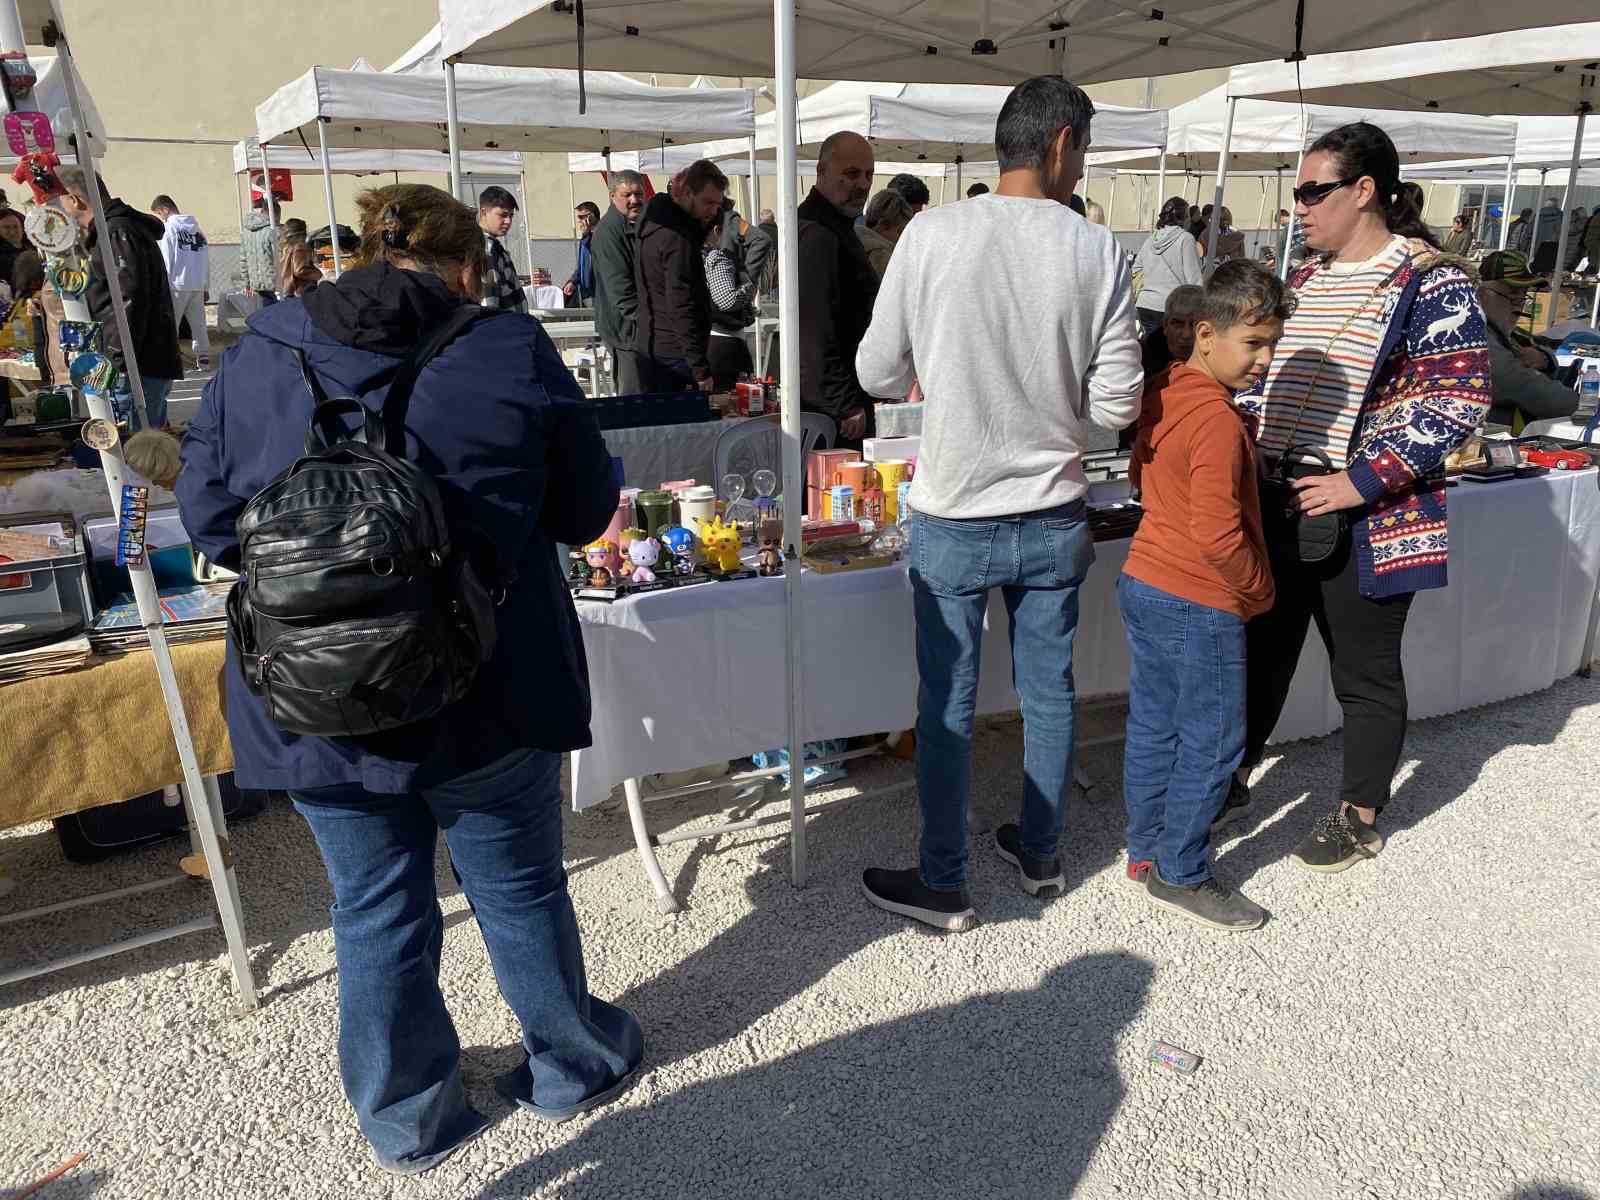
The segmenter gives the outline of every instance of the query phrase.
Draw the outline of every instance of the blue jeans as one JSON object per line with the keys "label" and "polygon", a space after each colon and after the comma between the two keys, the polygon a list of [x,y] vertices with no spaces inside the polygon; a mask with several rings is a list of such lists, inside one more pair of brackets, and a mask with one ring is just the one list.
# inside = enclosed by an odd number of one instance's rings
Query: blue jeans
{"label": "blue jeans", "polygon": [[[157,379],[146,376],[142,378],[149,428],[162,429],[167,425],[167,399],[173,384],[172,380]],[[134,432],[144,427],[139,424],[134,404],[134,396],[131,385],[125,374],[119,373],[116,385],[110,396],[114,414],[119,422],[126,422]]]}
{"label": "blue jeans", "polygon": [[1174,596],[1124,574],[1118,580],[1119,602],[1130,653],[1130,695],[1125,747],[1124,788],[1128,819],[1127,842],[1129,861],[1154,861],[1166,883],[1189,886],[1209,879],[1210,826],[1224,806],[1232,774],[1243,759],[1246,729],[1246,622],[1239,616]]}
{"label": "blue jeans", "polygon": [[1024,724],[1024,784],[1020,823],[1021,846],[1031,856],[1049,860],[1057,851],[1073,776],[1075,698],[1071,657],[1078,618],[1078,590],[1095,556],[1083,502],[1056,509],[994,519],[948,520],[917,513],[913,516],[911,581],[913,585],[918,669],[917,773],[922,819],[920,870],[922,882],[931,889],[956,889],[966,883],[968,803],[972,738],[978,689],[983,624],[990,590],[1000,587],[1009,616],[1014,684],[1021,697]]}
{"label": "blue jeans", "polygon": [[520,1075],[523,1099],[539,1107],[561,1109],[602,1091],[633,1070],[642,1058],[642,1032],[630,1013],[589,995],[580,939],[562,862],[560,756],[549,752],[519,751],[471,774],[411,795],[379,795],[350,784],[293,793],[293,802],[312,829],[334,890],[333,923],[339,983],[341,1073],[347,1095],[380,1164],[421,1170],[483,1126],[485,1119],[468,1105],[459,1071],[459,1043],[438,983],[444,926],[435,888],[435,846],[441,828],[478,923],[502,994],[521,1024],[530,1061]]}

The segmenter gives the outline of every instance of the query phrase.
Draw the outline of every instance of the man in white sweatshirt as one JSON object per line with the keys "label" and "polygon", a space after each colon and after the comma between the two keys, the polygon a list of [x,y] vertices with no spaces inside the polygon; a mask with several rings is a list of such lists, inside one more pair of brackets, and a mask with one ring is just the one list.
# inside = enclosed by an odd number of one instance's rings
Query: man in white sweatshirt
{"label": "man in white sweatshirt", "polygon": [[926,400],[922,441],[909,501],[914,512],[910,551],[920,684],[916,735],[922,830],[919,869],[865,871],[862,884],[872,904],[943,929],[963,931],[977,924],[967,888],[967,797],[983,623],[991,589],[1000,588],[1010,617],[1014,670],[1025,722],[1024,781],[1020,821],[996,829],[997,850],[1031,895],[1058,895],[1065,886],[1057,851],[1073,777],[1074,721],[1073,649],[1080,585],[1094,557],[1084,500],[1087,487],[1080,460],[1091,425],[1118,431],[1138,417],[1143,381],[1129,268],[1109,232],[1066,207],[1083,172],[1094,105],[1080,89],[1054,76],[1030,79],[1011,91],[994,133],[1002,173],[996,192],[926,211],[906,227],[885,276],[855,366],[863,389],[876,396],[902,397],[918,382]]}
{"label": "man in white sweatshirt", "polygon": [[209,282],[209,251],[206,237],[193,216],[181,213],[172,197],[162,193],[152,202],[151,211],[163,222],[165,229],[160,245],[173,295],[173,309],[179,328],[188,317],[197,365],[202,371],[210,366],[210,345],[206,319],[205,301]]}

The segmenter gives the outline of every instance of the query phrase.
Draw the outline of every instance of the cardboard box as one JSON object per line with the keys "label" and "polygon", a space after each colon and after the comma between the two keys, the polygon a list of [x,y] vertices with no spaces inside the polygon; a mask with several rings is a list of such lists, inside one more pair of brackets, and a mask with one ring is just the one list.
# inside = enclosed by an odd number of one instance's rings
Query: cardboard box
{"label": "cardboard box", "polygon": [[839,463],[861,461],[862,455],[855,450],[841,449],[812,451],[807,457],[805,482],[808,490],[813,488],[824,491],[832,485],[832,476]]}
{"label": "cardboard box", "polygon": [[880,437],[865,439],[863,443],[865,461],[898,460],[916,460],[920,449],[921,436],[916,436]]}

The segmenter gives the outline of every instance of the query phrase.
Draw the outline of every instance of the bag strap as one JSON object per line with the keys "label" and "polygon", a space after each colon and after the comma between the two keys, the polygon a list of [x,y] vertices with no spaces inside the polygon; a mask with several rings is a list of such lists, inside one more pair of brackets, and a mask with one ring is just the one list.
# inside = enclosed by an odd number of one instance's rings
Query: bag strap
{"label": "bag strap", "polygon": [[1299,443],[1286,448],[1278,458],[1276,477],[1280,482],[1286,482],[1290,480],[1289,472],[1294,462],[1314,463],[1322,467],[1326,474],[1334,474],[1335,470],[1330,456],[1321,448],[1311,443]]}
{"label": "bag strap", "polygon": [[[404,425],[413,389],[426,365],[469,326],[482,319],[498,315],[502,311],[464,302],[440,325],[412,348],[393,378],[381,410],[376,413],[352,396],[329,400],[300,347],[295,350],[303,380],[316,405],[305,439],[306,454],[315,454],[342,441],[356,440],[397,457],[404,457]],[[340,416],[360,414],[363,428],[355,435],[348,434]]]}
{"label": "bag strap", "polygon": [[478,304],[463,302],[447,319],[412,350],[391,382],[381,411],[384,433],[383,450],[396,457],[405,457],[404,427],[410,400],[415,385],[426,365],[452,341],[470,326],[480,320],[499,315],[502,310],[487,308]]}

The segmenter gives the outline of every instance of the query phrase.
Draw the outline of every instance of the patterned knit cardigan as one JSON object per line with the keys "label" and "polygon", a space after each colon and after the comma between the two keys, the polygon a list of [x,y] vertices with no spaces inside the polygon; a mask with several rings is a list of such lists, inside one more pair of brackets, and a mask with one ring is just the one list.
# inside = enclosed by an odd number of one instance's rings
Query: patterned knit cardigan
{"label": "patterned knit cardigan", "polygon": [[[1349,477],[1367,503],[1350,514],[1360,593],[1371,599],[1446,586],[1448,544],[1443,459],[1482,426],[1490,406],[1492,381],[1484,320],[1466,264],[1414,238],[1407,248],[1411,258],[1385,288],[1382,303],[1387,325],[1347,455]],[[1256,390],[1236,398],[1240,409],[1258,425],[1264,409],[1260,383]],[[1299,269],[1290,279],[1291,288],[1302,288],[1324,265],[1319,259]]]}

